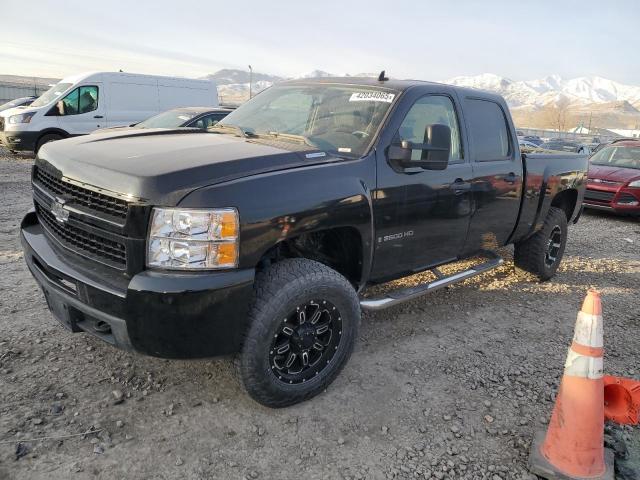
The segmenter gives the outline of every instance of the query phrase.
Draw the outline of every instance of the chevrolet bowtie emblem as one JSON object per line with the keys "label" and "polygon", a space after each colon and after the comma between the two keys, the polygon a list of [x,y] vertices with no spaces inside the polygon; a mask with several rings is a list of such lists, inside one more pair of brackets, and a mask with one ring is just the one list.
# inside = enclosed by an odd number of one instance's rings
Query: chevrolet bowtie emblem
{"label": "chevrolet bowtie emblem", "polygon": [[69,211],[64,208],[65,200],[58,198],[52,203],[51,212],[58,222],[63,223],[67,221],[69,217]]}

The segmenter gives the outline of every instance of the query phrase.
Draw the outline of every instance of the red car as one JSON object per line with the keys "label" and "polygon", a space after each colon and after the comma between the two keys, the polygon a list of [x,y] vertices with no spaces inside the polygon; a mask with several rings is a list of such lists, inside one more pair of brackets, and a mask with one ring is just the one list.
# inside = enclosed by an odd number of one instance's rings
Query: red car
{"label": "red car", "polygon": [[618,140],[596,152],[590,159],[587,188],[585,193],[583,202],[585,207],[609,211],[616,213],[632,215],[640,215],[640,139],[638,140]]}

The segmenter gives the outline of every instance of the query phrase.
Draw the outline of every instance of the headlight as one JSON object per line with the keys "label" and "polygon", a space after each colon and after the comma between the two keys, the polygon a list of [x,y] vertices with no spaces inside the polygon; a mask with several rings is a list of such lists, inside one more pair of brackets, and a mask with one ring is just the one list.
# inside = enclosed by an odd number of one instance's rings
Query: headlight
{"label": "headlight", "polygon": [[13,115],[9,117],[8,121],[10,124],[14,124],[29,123],[36,112],[26,112],[28,113],[24,113],[17,115]]}
{"label": "headlight", "polygon": [[166,269],[193,270],[235,268],[238,263],[239,218],[236,208],[227,208],[207,210],[197,209],[153,208],[147,243],[147,266]]}
{"label": "headlight", "polygon": [[631,187],[640,188],[640,179],[630,182],[628,186]]}

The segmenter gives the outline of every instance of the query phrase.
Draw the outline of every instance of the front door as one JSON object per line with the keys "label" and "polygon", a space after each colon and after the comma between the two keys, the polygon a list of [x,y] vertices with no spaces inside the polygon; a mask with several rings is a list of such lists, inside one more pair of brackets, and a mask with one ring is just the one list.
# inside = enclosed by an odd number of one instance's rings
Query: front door
{"label": "front door", "polygon": [[64,130],[71,135],[87,134],[99,128],[106,126],[106,112],[104,99],[101,96],[101,89],[99,84],[91,84],[78,87],[67,94],[56,106],[59,119],[59,126]]}
{"label": "front door", "polygon": [[[472,203],[471,192],[472,168],[465,157],[459,120],[453,98],[445,94],[430,94],[417,98],[404,117],[392,141],[394,145],[404,140],[419,144],[425,142],[424,136],[426,125],[445,124],[451,129],[451,153],[448,168],[439,171],[416,168],[400,169],[392,167],[386,158],[384,162],[379,161],[378,187],[374,197],[374,207],[376,222],[376,249],[373,276],[389,273],[408,273],[456,259],[463,249],[468,231]],[[412,155],[418,160],[422,152],[417,150]]]}

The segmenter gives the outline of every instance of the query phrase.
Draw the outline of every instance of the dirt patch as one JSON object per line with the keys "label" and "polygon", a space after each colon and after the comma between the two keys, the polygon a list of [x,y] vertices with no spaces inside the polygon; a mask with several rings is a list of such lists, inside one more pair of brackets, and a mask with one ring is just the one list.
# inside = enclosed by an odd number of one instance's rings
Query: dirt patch
{"label": "dirt patch", "polygon": [[[30,158],[0,156],[0,380],[0,443],[0,466],[0,478],[143,479],[336,479],[435,478],[530,479],[526,464],[533,432],[546,428],[578,309],[589,286],[600,288],[604,304],[606,373],[640,378],[639,334],[640,253],[640,224],[635,220],[588,213],[571,230],[564,264],[555,280],[542,284],[512,266],[509,249],[503,251],[508,261],[497,270],[394,309],[364,316],[359,342],[350,363],[326,393],[306,403],[282,410],[269,410],[251,401],[235,382],[228,359],[208,361],[170,361],[127,354],[86,335],[66,333],[49,314],[42,295],[24,265],[18,239],[19,221],[31,204],[29,180]],[[630,453],[625,465],[638,466],[640,431],[635,427],[622,430]],[[22,439],[87,433],[82,436],[18,443]]]}

